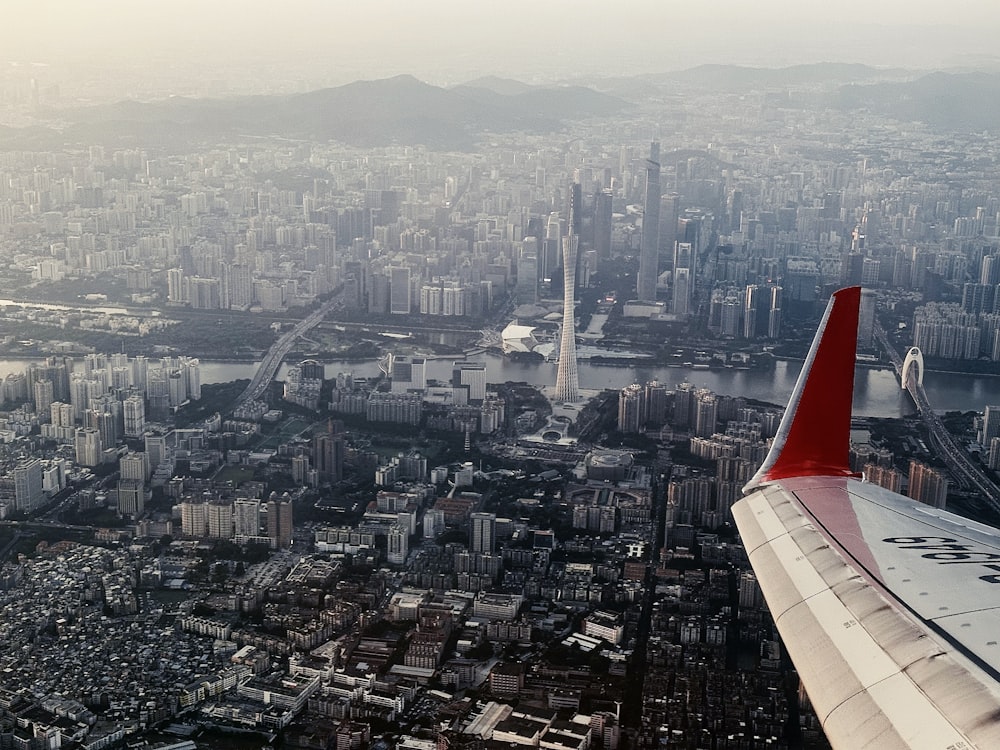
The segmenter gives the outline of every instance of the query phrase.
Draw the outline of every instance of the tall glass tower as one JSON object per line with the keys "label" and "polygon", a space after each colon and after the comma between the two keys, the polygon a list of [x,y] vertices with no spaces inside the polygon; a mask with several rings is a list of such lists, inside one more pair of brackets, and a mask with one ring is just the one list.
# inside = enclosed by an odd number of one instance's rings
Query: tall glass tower
{"label": "tall glass tower", "polygon": [[567,224],[569,232],[562,239],[564,282],[564,302],[560,349],[555,391],[555,400],[561,402],[576,402],[580,400],[575,333],[575,284],[579,237],[574,229],[579,219],[580,199],[580,187],[578,183],[572,186],[570,212],[570,219]]}
{"label": "tall glass tower", "polygon": [[646,186],[636,293],[639,300],[654,301],[656,297],[656,282],[658,274],[660,207],[661,196],[659,152],[660,148],[659,142],[652,142],[650,148],[650,157],[647,161],[646,174]]}

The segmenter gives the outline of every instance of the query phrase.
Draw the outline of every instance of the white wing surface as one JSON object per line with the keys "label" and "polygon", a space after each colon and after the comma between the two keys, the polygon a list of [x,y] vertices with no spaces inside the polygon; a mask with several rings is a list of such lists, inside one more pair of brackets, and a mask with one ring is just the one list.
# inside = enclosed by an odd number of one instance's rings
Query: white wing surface
{"label": "white wing surface", "polygon": [[913,501],[852,476],[847,461],[859,289],[837,291],[828,308],[768,458],[732,511],[774,620],[831,743],[840,750],[907,748],[958,750],[1000,747],[1000,531]]}

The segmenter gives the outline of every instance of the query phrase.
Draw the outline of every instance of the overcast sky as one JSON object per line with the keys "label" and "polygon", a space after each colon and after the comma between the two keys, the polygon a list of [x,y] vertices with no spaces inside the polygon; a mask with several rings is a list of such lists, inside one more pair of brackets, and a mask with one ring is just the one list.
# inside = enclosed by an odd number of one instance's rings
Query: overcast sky
{"label": "overcast sky", "polygon": [[842,61],[927,68],[969,63],[993,56],[1000,25],[1000,3],[995,0],[703,0],[497,0],[366,0],[357,3],[334,0],[32,0],[7,7],[0,25],[0,60],[41,63],[79,75],[101,75],[108,84],[142,75],[161,86],[168,81],[180,91],[215,80],[220,84],[253,78],[276,88],[306,88],[407,72],[434,83],[456,83],[485,73],[538,81],[571,76],[673,70],[704,63],[734,63],[777,67],[801,62]]}

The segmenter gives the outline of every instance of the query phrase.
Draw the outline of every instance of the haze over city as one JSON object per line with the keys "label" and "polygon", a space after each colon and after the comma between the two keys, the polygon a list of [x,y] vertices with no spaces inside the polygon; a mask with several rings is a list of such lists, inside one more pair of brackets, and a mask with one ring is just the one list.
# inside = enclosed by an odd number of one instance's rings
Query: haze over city
{"label": "haze over city", "polygon": [[988,0],[962,0],[958,2],[797,2],[793,0],[680,2],[636,0],[613,4],[593,0],[538,2],[513,0],[500,6],[457,0],[343,2],[302,0],[286,3],[181,0],[165,4],[103,0],[83,3],[43,0],[9,9],[0,28],[0,64],[43,64],[32,72],[43,85],[61,81],[67,98],[151,98],[174,94],[191,95],[298,91],[406,73],[436,85],[452,85],[484,75],[501,75],[533,83],[678,70],[704,64],[734,64],[773,67],[827,61],[927,69],[997,64],[994,39],[1000,27],[1000,9]]}

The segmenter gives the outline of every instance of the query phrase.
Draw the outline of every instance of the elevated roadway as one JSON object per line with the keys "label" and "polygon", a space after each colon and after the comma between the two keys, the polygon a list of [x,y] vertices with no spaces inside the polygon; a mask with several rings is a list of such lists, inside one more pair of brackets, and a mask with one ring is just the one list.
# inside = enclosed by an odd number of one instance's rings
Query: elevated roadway
{"label": "elevated roadway", "polygon": [[292,349],[297,340],[320,323],[324,318],[340,304],[339,296],[335,296],[279,337],[270,348],[262,360],[250,383],[235,401],[234,408],[251,401],[260,399],[275,376],[283,360]]}
{"label": "elevated roadway", "polygon": [[940,459],[946,464],[954,480],[964,489],[977,492],[994,511],[1000,513],[1000,489],[964,449],[956,444],[953,437],[931,405],[922,384],[922,374],[916,366],[907,367],[904,383],[904,362],[889,340],[881,325],[876,325],[875,334],[883,350],[888,353],[894,369],[904,388],[910,395],[928,431],[931,442]]}

